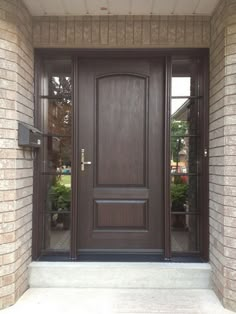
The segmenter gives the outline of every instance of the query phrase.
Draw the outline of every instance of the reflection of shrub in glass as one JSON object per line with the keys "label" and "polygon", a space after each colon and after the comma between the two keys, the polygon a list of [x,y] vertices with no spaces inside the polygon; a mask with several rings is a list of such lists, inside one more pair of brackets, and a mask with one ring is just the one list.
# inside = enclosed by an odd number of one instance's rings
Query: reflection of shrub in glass
{"label": "reflection of shrub in glass", "polygon": [[[59,223],[63,223],[63,228],[65,229],[69,229],[69,218],[70,218],[68,214],[70,210],[71,202],[71,188],[61,184],[59,180],[57,180],[53,186],[52,184],[49,194],[50,199],[51,203],[51,210],[55,212],[55,211],[59,212],[52,214],[52,226],[57,227],[55,226]],[[69,211],[66,214],[65,211]],[[59,213],[62,211],[63,211],[63,213]]]}
{"label": "reflection of shrub in glass", "polygon": [[188,185],[183,181],[181,177],[175,177],[174,183],[171,184],[171,199],[172,203],[171,208],[172,213],[177,213],[173,215],[172,216],[172,227],[175,228],[181,229],[181,230],[186,228],[186,223],[185,216],[179,213],[181,212],[185,212],[186,210],[187,199],[188,189]]}
{"label": "reflection of shrub in glass", "polygon": [[[185,209],[185,205],[187,200],[188,186],[187,184],[180,181],[180,182],[171,184],[171,195],[172,207],[172,211],[184,211]],[[177,178],[180,179],[181,181],[181,178]]]}

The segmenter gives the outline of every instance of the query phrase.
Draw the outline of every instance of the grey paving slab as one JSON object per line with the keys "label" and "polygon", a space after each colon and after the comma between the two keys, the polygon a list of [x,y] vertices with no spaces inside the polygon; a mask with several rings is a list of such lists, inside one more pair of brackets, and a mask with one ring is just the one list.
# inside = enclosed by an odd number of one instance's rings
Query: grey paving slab
{"label": "grey paving slab", "polygon": [[71,313],[86,314],[150,314],[156,313],[175,314],[229,314],[234,312],[225,310],[212,290],[204,289],[189,290],[183,289],[96,289],[86,288],[82,289],[78,288],[31,288],[25,293],[15,305],[7,309],[1,311],[1,314],[40,314],[44,313],[67,314]]}

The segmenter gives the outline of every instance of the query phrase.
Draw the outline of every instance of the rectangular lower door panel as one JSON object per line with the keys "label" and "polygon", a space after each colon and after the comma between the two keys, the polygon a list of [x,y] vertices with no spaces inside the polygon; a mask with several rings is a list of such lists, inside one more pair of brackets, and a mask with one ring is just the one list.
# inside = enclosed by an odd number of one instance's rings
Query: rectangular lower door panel
{"label": "rectangular lower door panel", "polygon": [[148,230],[148,225],[147,204],[146,200],[131,201],[123,200],[114,201],[116,200],[108,201],[98,200],[94,202],[94,230],[109,230],[110,232],[124,229],[132,231],[137,230]]}

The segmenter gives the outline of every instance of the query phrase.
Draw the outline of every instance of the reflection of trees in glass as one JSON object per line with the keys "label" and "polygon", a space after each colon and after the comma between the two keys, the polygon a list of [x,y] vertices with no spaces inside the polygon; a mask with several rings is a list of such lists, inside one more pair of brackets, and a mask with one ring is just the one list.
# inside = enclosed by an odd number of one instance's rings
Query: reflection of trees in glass
{"label": "reflection of trees in glass", "polygon": [[71,136],[71,121],[72,123],[71,108],[72,105],[71,100],[71,95],[72,85],[71,78],[67,76],[53,76],[49,83],[50,94],[56,98],[50,102],[48,110],[48,116],[49,132],[53,134],[62,135],[66,135]]}
{"label": "reflection of trees in glass", "polygon": [[63,167],[71,167],[71,158],[72,152],[71,148],[72,120],[72,104],[71,100],[72,84],[71,77],[65,75],[51,76],[49,81],[49,85],[50,95],[55,98],[49,100],[48,107],[48,132],[54,136],[49,143],[48,148],[49,153],[49,157],[52,163],[51,166],[57,172],[59,168],[61,172]]}
{"label": "reflection of trees in glass", "polygon": [[71,145],[71,138],[65,137],[66,138],[61,138],[61,149],[60,154],[62,161],[63,165],[70,167],[71,165],[72,148]]}
{"label": "reflection of trees in glass", "polygon": [[51,162],[50,167],[52,169],[55,171],[63,166],[70,167],[71,165],[72,148],[71,145],[71,138],[66,136],[67,137],[49,137],[48,140],[48,157]]}
{"label": "reflection of trees in glass", "polygon": [[185,145],[184,141],[184,137],[186,134],[188,127],[187,121],[183,121],[171,120],[171,145],[172,157],[173,161],[177,162],[179,158],[179,152],[183,149]]}
{"label": "reflection of trees in glass", "polygon": [[50,95],[52,96],[71,97],[72,85],[71,77],[67,76],[52,76],[50,82],[49,80],[49,85]]}

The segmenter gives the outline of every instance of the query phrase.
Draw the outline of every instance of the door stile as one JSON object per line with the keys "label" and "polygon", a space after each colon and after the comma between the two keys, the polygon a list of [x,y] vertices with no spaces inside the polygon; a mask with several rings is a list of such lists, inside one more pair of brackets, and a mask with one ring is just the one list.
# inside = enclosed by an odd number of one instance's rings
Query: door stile
{"label": "door stile", "polygon": [[[201,101],[201,110],[200,114],[202,123],[201,127],[203,131],[202,140],[202,152],[201,150],[202,156],[202,180],[201,184],[202,188],[201,192],[202,198],[201,196],[202,201],[201,210],[202,208],[200,219],[201,232],[200,243],[200,253],[204,260],[209,260],[209,106],[205,105],[209,103],[209,71],[208,73],[209,65],[209,60],[208,56],[204,56],[203,63],[200,76],[201,83],[200,85],[202,90],[200,91],[202,95],[204,95]],[[208,241],[204,240],[208,238]]]}
{"label": "door stile", "polygon": [[73,114],[72,123],[72,170],[73,168],[72,175],[72,198],[71,221],[71,243],[70,258],[74,260],[77,258],[77,244],[78,234],[77,236],[78,228],[78,207],[79,201],[78,203],[79,175],[79,130],[78,119],[79,113],[78,92],[78,88],[74,88],[78,85],[78,58],[75,56],[72,60],[72,72],[73,70],[72,77],[73,77],[72,84],[72,97],[73,107],[72,116]]}
{"label": "door stile", "polygon": [[[40,165],[41,155],[42,155],[41,151],[37,151],[35,156],[34,163],[33,189],[33,207],[34,209],[32,215],[32,259],[35,260],[40,256],[42,249],[42,244],[43,232],[42,228],[39,227],[43,225],[43,216],[41,212],[42,204],[42,198],[40,194],[40,189],[42,185],[42,178],[40,175]],[[42,74],[41,65],[42,61],[40,56],[36,53],[35,60],[35,75],[34,94],[35,108],[38,108],[39,108],[40,104],[39,98],[40,84],[41,80],[40,79]],[[41,110],[37,109],[37,114],[34,115],[34,126],[41,130]]]}
{"label": "door stile", "polygon": [[172,65],[171,58],[169,55],[165,60],[165,108],[164,112],[165,116],[164,131],[164,215],[165,219],[164,232],[164,256],[165,260],[170,260],[171,256],[171,224],[170,201],[170,110],[171,88],[171,81]]}

